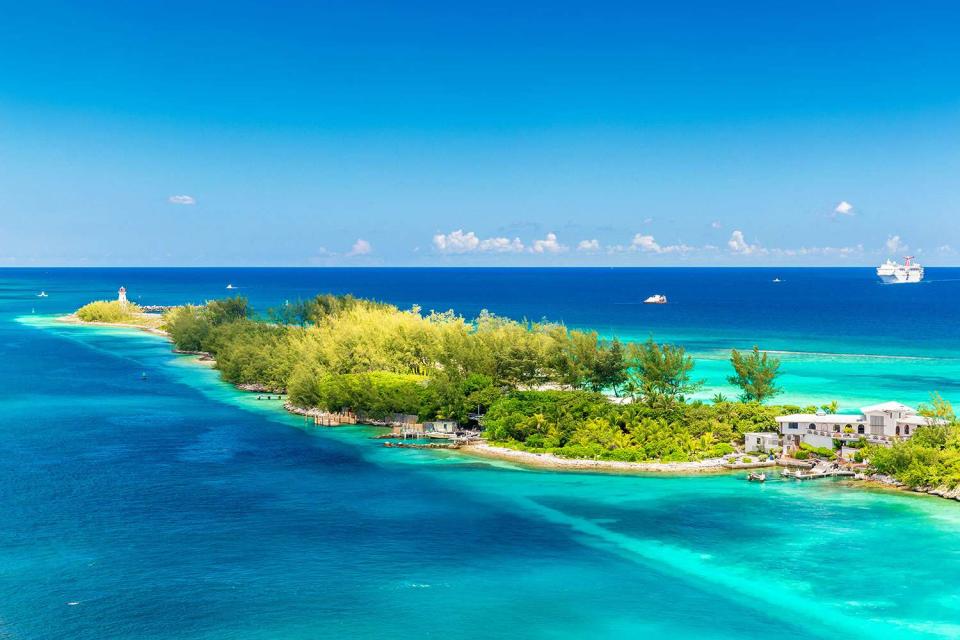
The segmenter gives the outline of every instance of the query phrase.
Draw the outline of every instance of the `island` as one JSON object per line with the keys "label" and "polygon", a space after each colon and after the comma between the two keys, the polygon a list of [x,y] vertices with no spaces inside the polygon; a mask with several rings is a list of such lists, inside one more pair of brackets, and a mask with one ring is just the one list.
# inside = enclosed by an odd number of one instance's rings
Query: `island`
{"label": "island", "polygon": [[[729,381],[742,391],[734,400],[718,394],[708,402],[690,399],[703,385],[694,375],[694,362],[682,346],[655,342],[625,343],[549,321],[517,321],[485,311],[469,320],[451,311],[429,312],[346,295],[322,294],[257,314],[241,296],[147,312],[127,300],[122,289],[118,300],[93,302],[79,309],[70,321],[136,327],[167,335],[177,351],[201,355],[214,364],[224,380],[245,390],[285,396],[287,410],[312,417],[317,425],[357,423],[391,426],[393,440],[445,438],[464,452],[548,468],[623,471],[699,472],[781,465],[829,471],[947,497],[960,496],[960,427],[951,405],[937,395],[909,421],[914,431],[887,438],[857,434],[837,416],[834,433],[817,430],[836,412],[836,403],[804,407],[767,403],[782,391],[777,384],[780,362],[755,346],[750,352],[731,351]],[[809,426],[812,439],[780,437],[796,426],[789,416],[816,416]]]}

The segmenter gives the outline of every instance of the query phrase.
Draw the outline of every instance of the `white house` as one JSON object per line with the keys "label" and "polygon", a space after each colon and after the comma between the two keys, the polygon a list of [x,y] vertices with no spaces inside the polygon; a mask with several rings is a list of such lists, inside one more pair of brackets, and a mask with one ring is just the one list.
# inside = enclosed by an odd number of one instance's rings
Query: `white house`
{"label": "white house", "polygon": [[769,453],[780,447],[780,434],[769,432],[750,432],[744,434],[745,451],[749,453],[758,452],[765,453]]}
{"label": "white house", "polygon": [[932,419],[917,415],[915,408],[896,402],[886,402],[861,408],[861,414],[794,414],[776,417],[783,440],[784,449],[789,450],[798,447],[801,442],[818,447],[832,447],[834,438],[844,441],[852,441],[864,438],[871,443],[889,444],[899,438],[909,438],[917,427],[932,423]]}

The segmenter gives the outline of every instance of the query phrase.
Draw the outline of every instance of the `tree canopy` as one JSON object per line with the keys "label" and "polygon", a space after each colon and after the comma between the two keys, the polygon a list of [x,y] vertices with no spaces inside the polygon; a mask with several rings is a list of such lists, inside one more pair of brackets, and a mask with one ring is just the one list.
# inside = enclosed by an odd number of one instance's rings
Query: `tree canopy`
{"label": "tree canopy", "polygon": [[692,380],[693,361],[682,346],[655,343],[651,338],[644,343],[629,345],[627,384],[629,392],[634,398],[641,399],[653,406],[669,407],[675,403],[684,401],[686,395],[693,393],[703,386],[703,381]]}
{"label": "tree canopy", "polygon": [[783,391],[775,383],[779,371],[780,363],[779,358],[769,358],[767,352],[761,352],[756,344],[746,356],[734,348],[731,353],[730,361],[735,373],[727,381],[741,389],[741,399],[746,402],[756,402],[761,403]]}
{"label": "tree canopy", "polygon": [[[480,415],[488,439],[513,446],[565,456],[631,460],[690,460],[727,453],[743,431],[776,430],[775,416],[779,408],[732,403],[719,394],[712,405],[688,400],[704,384],[693,377],[694,361],[683,347],[648,340],[642,345],[603,339],[596,332],[571,329],[559,323],[516,321],[484,311],[471,321],[449,311],[424,313],[420,308],[402,309],[376,301],[325,294],[306,300],[291,301],[258,317],[245,298],[236,297],[173,308],[164,315],[164,325],[179,350],[211,352],[224,380],[286,392],[295,406],[333,411],[351,410],[368,419],[379,419],[395,413],[416,414],[423,420],[450,419],[465,423]],[[754,351],[758,364],[733,352],[754,397],[769,397],[773,381],[760,375],[777,367]],[[624,390],[633,402],[614,402],[603,393],[619,395]],[[765,387],[755,381],[767,379]]]}

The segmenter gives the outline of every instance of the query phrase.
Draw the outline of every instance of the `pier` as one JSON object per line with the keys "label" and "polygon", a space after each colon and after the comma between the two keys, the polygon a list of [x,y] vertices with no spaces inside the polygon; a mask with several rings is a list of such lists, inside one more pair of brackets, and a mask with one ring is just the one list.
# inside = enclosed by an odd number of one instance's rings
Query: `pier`
{"label": "pier", "polygon": [[857,474],[851,470],[842,468],[837,463],[820,462],[808,471],[803,471],[797,470],[792,472],[788,470],[781,471],[781,477],[791,478],[798,480],[806,480],[830,477],[853,477]]}

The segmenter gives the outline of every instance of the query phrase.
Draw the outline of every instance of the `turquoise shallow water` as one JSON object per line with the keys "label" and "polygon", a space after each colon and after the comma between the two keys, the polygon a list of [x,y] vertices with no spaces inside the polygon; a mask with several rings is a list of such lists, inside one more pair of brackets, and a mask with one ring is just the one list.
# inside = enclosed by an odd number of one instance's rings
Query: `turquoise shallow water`
{"label": "turquoise shallow water", "polygon": [[[6,279],[0,292],[0,351],[4,392],[0,405],[0,638],[263,638],[522,637],[541,638],[619,637],[732,638],[771,636],[797,638],[947,638],[960,636],[960,506],[933,498],[852,489],[836,482],[747,484],[742,477],[639,477],[530,471],[441,452],[391,450],[377,446],[368,428],[306,429],[300,420],[218,382],[216,372],[171,354],[164,340],[138,332],[59,325],[21,310],[36,282]],[[81,281],[72,296],[89,298]]]}

